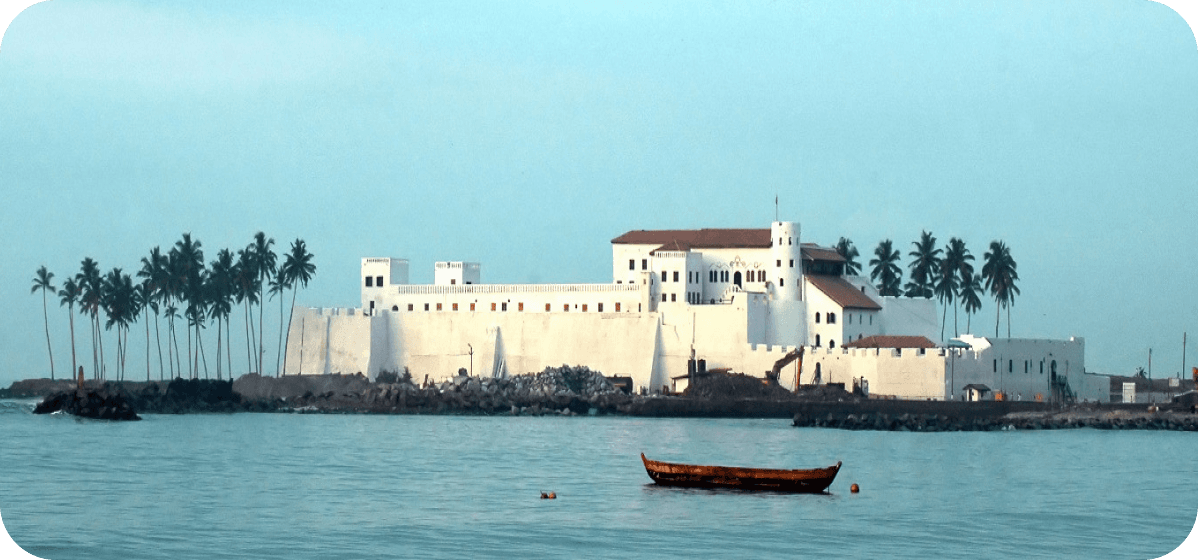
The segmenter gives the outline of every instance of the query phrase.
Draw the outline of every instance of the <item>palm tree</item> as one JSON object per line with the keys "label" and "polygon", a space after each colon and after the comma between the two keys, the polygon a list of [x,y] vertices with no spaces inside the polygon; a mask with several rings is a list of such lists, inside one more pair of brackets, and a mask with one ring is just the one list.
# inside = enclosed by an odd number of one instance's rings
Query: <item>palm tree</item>
{"label": "palm tree", "polygon": [[[224,331],[222,321],[226,321],[232,310],[233,288],[233,280],[232,276],[234,265],[233,253],[227,249],[223,249],[217,254],[217,259],[210,263],[211,274],[209,283],[210,293],[210,313],[216,320],[218,324],[217,345],[217,380],[222,379],[221,368],[222,343],[221,336]],[[232,379],[231,368],[229,374]],[[226,353],[230,350],[225,348]]]}
{"label": "palm tree", "polygon": [[149,327],[148,313],[152,307],[157,313],[157,308],[153,301],[154,299],[153,291],[148,281],[144,281],[134,285],[135,306],[144,314],[144,319],[146,339],[146,380],[148,383],[151,379],[150,364],[150,346]]}
{"label": "palm tree", "polygon": [[[1008,316],[1008,338],[1010,338],[1010,308],[1013,304],[1014,297],[1020,293],[1016,283],[1019,278],[1016,270],[1017,266],[1010,254],[1009,248],[1003,242],[995,240],[991,242],[989,251],[984,255],[985,261],[982,271],[986,289],[994,296],[999,307],[1006,308]],[[996,308],[996,339],[998,335],[999,321],[1000,315]]]}
{"label": "palm tree", "polygon": [[913,259],[909,266],[911,270],[911,281],[908,285],[907,297],[918,297],[931,298],[933,294],[933,287],[940,268],[940,257],[941,249],[935,248],[936,238],[929,232],[923,230],[919,241],[911,243],[916,247],[909,254]]}
{"label": "palm tree", "polygon": [[[76,276],[76,280],[79,285],[80,293],[81,312],[89,316],[91,320],[93,356],[93,379],[99,379],[101,374],[102,346],[98,345],[99,336],[98,327],[98,315],[101,292],[101,279],[97,262],[87,256],[81,263],[81,270]],[[101,354],[96,354],[98,349]]]}
{"label": "palm tree", "polygon": [[845,266],[844,275],[859,275],[861,268],[860,264],[855,260],[859,255],[858,251],[855,247],[850,239],[844,237],[840,237],[835,247],[835,251],[845,259]]}
{"label": "palm tree", "polygon": [[122,273],[121,269],[115,267],[104,278],[102,299],[102,305],[107,317],[105,328],[117,327],[117,380],[122,380],[124,376],[128,342],[128,326],[140,311],[136,306],[134,289],[130,275]]}
{"label": "palm tree", "polygon": [[77,369],[75,339],[73,325],[73,307],[80,295],[80,290],[78,285],[74,279],[69,278],[63,282],[62,288],[58,293],[60,300],[60,305],[67,305],[70,327],[72,350],[72,377]]}
{"label": "palm tree", "polygon": [[941,303],[946,304],[942,316],[942,339],[943,341],[948,303],[953,305],[954,313],[954,326],[955,336],[959,336],[959,331],[957,327],[957,317],[956,294],[961,284],[963,279],[972,275],[972,265],[967,262],[974,259],[960,238],[952,237],[944,249],[944,256],[940,264],[940,270],[937,276],[934,291]]}
{"label": "palm tree", "polygon": [[247,372],[255,371],[252,356],[253,336],[251,306],[259,300],[257,290],[258,286],[254,281],[257,267],[254,253],[248,249],[238,250],[238,260],[233,270],[234,286],[234,294],[236,301],[244,304],[244,325],[246,330]]}
{"label": "palm tree", "polygon": [[262,364],[264,352],[263,329],[263,312],[265,299],[261,297],[265,292],[265,284],[276,272],[277,255],[270,248],[274,243],[273,238],[267,238],[263,232],[259,231],[254,235],[254,241],[250,247],[255,256],[254,261],[257,266],[255,271],[258,282],[259,306],[258,339],[258,359],[257,364],[259,373],[263,371]]}
{"label": "palm tree", "polygon": [[[307,251],[303,240],[297,238],[292,244],[283,266],[284,274],[288,285],[292,286],[293,290],[292,308],[294,309],[297,290],[296,282],[305,287],[317,268],[312,262],[314,255]],[[289,340],[290,318],[288,324],[288,338]],[[286,362],[284,354],[284,372]]]}
{"label": "palm tree", "polygon": [[44,324],[51,369],[51,380],[54,380],[54,365],[51,344],[48,327],[48,315],[46,299],[46,289],[55,294],[56,289],[52,284],[53,274],[43,265],[37,269],[32,285],[31,294],[35,294],[38,290],[42,291],[43,297]]}
{"label": "palm tree", "polygon": [[980,275],[972,273],[972,267],[970,267],[970,273],[962,277],[958,295],[963,303],[964,309],[967,315],[967,331],[971,331],[971,320],[972,314],[976,313],[981,307],[981,303],[980,295],[984,293],[983,286],[983,281]]}
{"label": "palm tree", "polygon": [[[197,240],[192,240],[190,233],[184,233],[181,240],[177,242],[171,251],[177,262],[177,273],[181,281],[181,295],[188,304],[184,314],[189,320],[189,327],[195,328],[197,339],[199,335],[199,324],[195,320],[203,304],[202,283],[201,275],[204,269],[201,243]],[[195,377],[198,364],[193,362],[193,352],[191,340],[191,329],[188,333],[188,341],[189,377]]]}
{"label": "palm tree", "polygon": [[269,293],[271,297],[279,296],[280,308],[280,317],[279,340],[277,347],[276,364],[276,377],[281,374],[283,339],[283,335],[284,331],[283,327],[284,315],[283,298],[282,296],[285,290],[290,287],[283,267],[279,267],[275,275],[272,279],[269,285]]}
{"label": "palm tree", "polygon": [[871,268],[871,280],[879,282],[877,287],[881,296],[898,296],[902,275],[901,269],[898,265],[900,257],[899,252],[892,247],[892,242],[889,238],[879,243],[875,251],[875,258],[868,261]]}
{"label": "palm tree", "polygon": [[[136,274],[143,279],[143,294],[145,298],[144,305],[155,312],[155,338],[157,343],[160,366],[160,381],[163,377],[164,367],[162,353],[159,324],[160,309],[159,304],[165,302],[169,296],[167,288],[168,282],[167,258],[162,255],[159,247],[154,247],[150,252],[149,258],[141,258],[142,269]],[[149,346],[147,339],[147,354]]]}

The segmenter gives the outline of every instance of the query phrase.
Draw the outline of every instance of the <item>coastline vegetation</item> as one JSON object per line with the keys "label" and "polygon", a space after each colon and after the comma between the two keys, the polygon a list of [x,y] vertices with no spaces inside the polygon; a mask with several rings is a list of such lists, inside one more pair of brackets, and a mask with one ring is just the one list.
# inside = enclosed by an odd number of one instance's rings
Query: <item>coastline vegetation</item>
{"label": "coastline vegetation", "polygon": [[[962,239],[953,236],[942,249],[936,247],[936,237],[925,229],[909,254],[910,280],[903,286],[900,250],[894,248],[891,238],[880,241],[874,252],[875,257],[869,261],[869,276],[882,296],[936,297],[943,307],[941,338],[945,336],[948,307],[952,306],[954,313],[954,337],[961,334],[957,317],[958,302],[962,305],[967,316],[967,332],[971,330],[971,317],[981,309],[981,295],[988,292],[996,301],[996,316],[995,337],[999,336],[1001,310],[1007,310],[1007,337],[1011,337],[1010,310],[1014,303],[1015,296],[1019,295],[1017,265],[1005,243],[997,240],[991,242],[980,274],[976,273],[972,262],[974,258]],[[834,248],[845,260],[845,274],[858,275],[863,270],[856,259],[860,254],[850,239],[841,236]]]}
{"label": "coastline vegetation", "polygon": [[[34,275],[32,293],[42,292],[52,380],[54,376],[53,353],[50,343],[46,292],[59,295],[61,307],[66,305],[70,322],[73,373],[77,368],[74,316],[76,309],[89,320],[91,330],[93,379],[107,379],[103,334],[116,328],[115,380],[125,380],[130,328],[139,320],[145,325],[146,355],[146,381],[151,379],[150,315],[152,311],[159,380],[183,377],[194,379],[211,375],[204,347],[203,330],[216,323],[215,379],[233,378],[233,357],[231,316],[235,305],[241,306],[246,343],[246,371],[263,373],[266,350],[263,331],[265,291],[269,283],[269,297],[280,297],[280,330],[284,320],[283,294],[291,288],[293,307],[299,286],[306,287],[315,272],[314,255],[308,251],[304,240],[296,238],[280,264],[278,255],[271,249],[275,241],[259,231],[245,248],[234,253],[228,249],[218,251],[215,259],[206,265],[201,242],[186,232],[165,254],[157,245],[141,261],[136,280],[118,266],[103,274],[96,260],[85,256],[77,273],[67,278],[55,293],[54,274],[41,265]],[[281,361],[285,341],[281,329],[274,368],[280,376],[286,367]],[[186,355],[182,354],[176,324],[180,320],[186,320]],[[164,316],[167,324],[165,358],[160,321]],[[253,307],[258,306],[256,328]]]}

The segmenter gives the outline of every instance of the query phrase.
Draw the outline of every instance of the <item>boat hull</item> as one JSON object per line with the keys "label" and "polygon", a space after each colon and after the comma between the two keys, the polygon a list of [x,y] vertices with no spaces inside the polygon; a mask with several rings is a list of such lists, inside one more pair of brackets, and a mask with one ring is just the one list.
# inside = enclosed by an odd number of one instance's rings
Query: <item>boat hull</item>
{"label": "boat hull", "polygon": [[764,490],[784,492],[811,493],[824,492],[832,483],[841,466],[840,462],[828,468],[794,470],[694,465],[648,460],[642,452],[641,457],[649,476],[657,485],[702,488],[729,488],[747,490]]}

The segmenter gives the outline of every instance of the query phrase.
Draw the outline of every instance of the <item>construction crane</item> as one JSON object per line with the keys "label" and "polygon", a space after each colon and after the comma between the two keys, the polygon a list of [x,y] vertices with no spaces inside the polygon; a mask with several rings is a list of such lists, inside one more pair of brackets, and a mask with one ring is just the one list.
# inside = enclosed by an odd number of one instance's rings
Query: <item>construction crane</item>
{"label": "construction crane", "polygon": [[[805,349],[801,346],[784,355],[783,357],[776,361],[771,370],[766,371],[766,384],[774,385],[779,383],[780,374],[782,369],[791,363],[798,360],[798,370],[801,371],[802,365],[802,359]],[[798,374],[796,374],[796,389],[798,386]]]}

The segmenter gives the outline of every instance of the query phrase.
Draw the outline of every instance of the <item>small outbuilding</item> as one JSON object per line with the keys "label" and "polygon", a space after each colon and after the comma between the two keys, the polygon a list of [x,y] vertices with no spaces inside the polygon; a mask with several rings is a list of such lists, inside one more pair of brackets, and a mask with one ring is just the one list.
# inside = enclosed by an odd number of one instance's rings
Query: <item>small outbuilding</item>
{"label": "small outbuilding", "polygon": [[969,384],[963,387],[966,396],[966,400],[973,402],[987,400],[985,396],[987,393],[991,393],[992,391],[989,387],[983,384]]}

